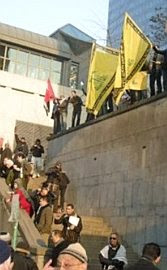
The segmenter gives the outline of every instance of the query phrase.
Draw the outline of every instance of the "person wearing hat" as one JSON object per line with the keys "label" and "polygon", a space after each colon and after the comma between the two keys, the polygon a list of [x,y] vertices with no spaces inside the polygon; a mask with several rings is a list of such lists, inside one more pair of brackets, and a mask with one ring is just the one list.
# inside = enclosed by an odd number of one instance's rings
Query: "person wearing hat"
{"label": "person wearing hat", "polygon": [[87,265],[88,259],[86,252],[82,245],[79,243],[73,243],[75,244],[71,244],[59,254],[57,262],[57,269],[69,269],[70,266],[70,269],[85,270],[87,269]]}
{"label": "person wearing hat", "polygon": [[11,238],[10,233],[5,231],[1,231],[0,234],[0,240],[2,240],[6,242],[6,243],[10,245],[11,243]]}
{"label": "person wearing hat", "polygon": [[13,263],[11,263],[11,249],[9,245],[7,244],[8,243],[2,240],[0,240],[0,270],[11,270],[13,266]]}
{"label": "person wearing hat", "polygon": [[29,269],[34,270],[38,270],[37,264],[35,262],[30,256],[30,253],[28,244],[25,242],[19,242],[16,247],[15,251],[14,252],[13,259],[14,265],[12,270],[27,270]]}

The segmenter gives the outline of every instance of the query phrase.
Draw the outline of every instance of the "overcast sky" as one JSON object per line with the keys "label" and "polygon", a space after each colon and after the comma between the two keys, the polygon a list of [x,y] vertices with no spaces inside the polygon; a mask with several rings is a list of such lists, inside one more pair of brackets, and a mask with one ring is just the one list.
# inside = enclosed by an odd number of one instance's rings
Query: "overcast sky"
{"label": "overcast sky", "polygon": [[47,36],[65,24],[70,23],[74,25],[97,40],[98,43],[102,43],[106,38],[107,25],[108,13],[108,4],[109,0],[0,0],[0,22],[35,32],[40,34],[47,35]]}

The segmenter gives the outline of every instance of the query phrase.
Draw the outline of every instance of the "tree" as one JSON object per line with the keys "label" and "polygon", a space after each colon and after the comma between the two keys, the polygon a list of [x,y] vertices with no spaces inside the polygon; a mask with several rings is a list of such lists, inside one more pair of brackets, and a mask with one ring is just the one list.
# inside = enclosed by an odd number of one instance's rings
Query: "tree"
{"label": "tree", "polygon": [[156,7],[155,10],[155,15],[151,16],[150,21],[150,25],[151,33],[149,36],[155,44],[159,45],[161,47],[166,46],[167,40],[167,8],[165,7]]}

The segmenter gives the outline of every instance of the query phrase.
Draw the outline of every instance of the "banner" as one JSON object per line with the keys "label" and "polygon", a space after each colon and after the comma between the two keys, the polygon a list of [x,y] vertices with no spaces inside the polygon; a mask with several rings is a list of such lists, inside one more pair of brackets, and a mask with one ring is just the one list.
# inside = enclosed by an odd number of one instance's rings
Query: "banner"
{"label": "banner", "polygon": [[147,37],[145,36],[141,30],[132,19],[128,14],[125,14],[124,24],[123,27],[122,40],[120,49],[119,64],[117,68],[116,80],[115,83],[113,93],[114,100],[117,105],[118,105],[122,95],[126,89],[126,86],[130,80],[132,80],[135,75],[138,71],[140,71],[146,60],[149,52],[151,48],[151,43]]}
{"label": "banner", "polygon": [[87,93],[86,104],[86,108],[87,110],[95,115],[98,113],[102,105],[108,96],[111,92],[113,88],[114,84],[116,69],[118,61],[118,51],[116,50],[111,49],[94,44],[92,50],[91,60],[90,65],[89,71]]}
{"label": "banner", "polygon": [[128,90],[130,89],[133,90],[138,91],[143,90],[147,90],[148,78],[148,73],[145,71],[139,71],[141,72],[137,72],[131,80],[127,83],[125,88]]}

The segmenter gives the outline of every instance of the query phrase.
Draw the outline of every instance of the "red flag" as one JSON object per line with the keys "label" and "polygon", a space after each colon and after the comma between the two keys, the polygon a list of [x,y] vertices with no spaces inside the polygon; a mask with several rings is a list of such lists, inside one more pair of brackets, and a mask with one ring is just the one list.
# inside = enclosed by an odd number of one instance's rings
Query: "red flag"
{"label": "red flag", "polygon": [[50,110],[50,101],[55,99],[56,98],[51,84],[50,79],[48,79],[47,84],[47,86],[45,94],[44,100],[46,104],[46,106],[44,106],[44,107],[46,111],[47,116],[48,114],[48,113]]}

